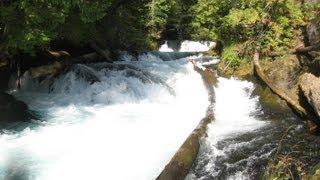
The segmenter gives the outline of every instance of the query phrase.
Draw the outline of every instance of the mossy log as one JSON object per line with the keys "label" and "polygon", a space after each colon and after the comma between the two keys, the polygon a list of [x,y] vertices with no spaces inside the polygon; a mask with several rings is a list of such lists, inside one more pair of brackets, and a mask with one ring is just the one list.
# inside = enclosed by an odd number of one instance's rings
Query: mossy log
{"label": "mossy log", "polygon": [[202,119],[199,125],[185,141],[168,164],[166,166],[162,172],[157,178],[157,180],[184,180],[187,175],[192,167],[193,163],[197,157],[200,146],[200,138],[205,136],[206,134],[207,125],[214,119],[214,115],[212,106],[214,99],[214,94],[213,85],[217,82],[215,74],[209,69],[204,70],[200,68],[194,63],[193,63],[195,71],[201,74],[203,80],[208,91],[211,104],[208,108],[206,118]]}
{"label": "mossy log", "polygon": [[174,156],[169,163],[158,177],[157,180],[184,180],[187,175],[189,172],[198,154],[199,149],[200,145],[199,141],[201,137],[205,136],[206,130],[207,125],[212,121],[213,117],[213,115],[209,116],[208,116],[202,120],[200,124],[185,141]]}
{"label": "mossy log", "polygon": [[302,118],[306,120],[309,120],[316,124],[319,128],[320,126],[320,122],[317,117],[315,113],[306,108],[301,105],[299,99],[294,99],[292,95],[279,87],[275,86],[268,78],[264,73],[259,63],[260,55],[258,51],[256,51],[254,55],[253,63],[256,74],[270,89],[282,99],[286,101],[288,105],[292,109]]}

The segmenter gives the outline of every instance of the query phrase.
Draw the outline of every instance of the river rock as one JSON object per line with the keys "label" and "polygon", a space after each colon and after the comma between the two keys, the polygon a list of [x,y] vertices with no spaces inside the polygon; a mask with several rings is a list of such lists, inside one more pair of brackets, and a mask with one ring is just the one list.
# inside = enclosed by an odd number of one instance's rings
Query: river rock
{"label": "river rock", "polygon": [[0,92],[0,123],[14,122],[21,121],[26,121],[31,118],[31,115],[28,110],[28,106],[24,103],[22,101],[16,100],[13,96],[3,92]]}
{"label": "river rock", "polygon": [[83,79],[91,84],[98,82],[101,82],[100,78],[97,75],[95,71],[95,70],[88,66],[80,64],[76,64],[71,67],[71,71],[75,73],[76,77],[79,78]]}
{"label": "river rock", "polygon": [[299,80],[299,87],[304,96],[307,100],[309,104],[310,104],[320,120],[320,78],[317,77],[312,74],[308,73],[306,73],[302,75]]}

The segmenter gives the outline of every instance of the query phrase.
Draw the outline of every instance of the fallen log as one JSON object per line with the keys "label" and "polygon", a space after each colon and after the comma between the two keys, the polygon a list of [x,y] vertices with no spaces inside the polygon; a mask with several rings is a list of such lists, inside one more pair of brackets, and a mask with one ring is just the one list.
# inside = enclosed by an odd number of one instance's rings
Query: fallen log
{"label": "fallen log", "polygon": [[[207,110],[207,114],[205,118],[201,120],[200,124],[198,126],[185,141],[173,157],[170,162],[166,165],[164,169],[161,173],[157,178],[157,180],[184,180],[188,174],[193,164],[197,157],[199,151],[200,145],[200,138],[206,136],[207,125],[214,120],[213,106],[214,96],[213,83],[216,82],[209,79],[207,74],[212,71],[207,70],[203,70],[200,68],[193,62],[194,67],[195,71],[200,73],[205,84],[208,89],[209,99],[211,103]],[[210,77],[215,75],[213,73]]]}
{"label": "fallen log", "polygon": [[287,51],[281,52],[272,52],[268,54],[266,55],[270,57],[284,56],[282,55],[293,54],[300,54],[307,53],[312,51],[316,51],[320,50],[320,44],[318,44],[314,45],[305,47],[299,47],[295,49]]}
{"label": "fallen log", "polygon": [[201,137],[205,136],[206,130],[207,125],[212,121],[213,117],[213,115],[209,116],[208,116],[201,121],[199,125],[185,141],[171,160],[166,166],[165,168],[157,178],[157,180],[184,180],[187,175],[189,172],[198,154],[199,148],[200,148],[200,144],[199,142]]}
{"label": "fallen log", "polygon": [[[82,55],[74,58],[71,58],[69,53],[65,51],[49,51],[48,50],[47,55],[52,57],[52,60],[54,60],[51,64],[35,67],[30,68],[27,72],[28,72],[31,78],[37,78],[50,76],[54,76],[58,74],[66,69],[70,67],[74,64],[84,64],[100,62],[105,62],[107,59],[96,52],[91,53]],[[111,65],[111,61],[110,59],[106,62],[109,62]],[[102,51],[106,52],[109,50],[104,50]]]}
{"label": "fallen log", "polygon": [[306,120],[309,120],[316,124],[319,128],[320,126],[320,122],[318,118],[315,113],[306,108],[301,105],[299,99],[294,99],[292,95],[279,87],[275,86],[268,78],[264,73],[262,68],[261,67],[259,62],[260,56],[259,52],[256,50],[253,61],[254,67],[256,74],[272,91],[282,99],[287,102],[288,106],[302,118]]}
{"label": "fallen log", "polygon": [[51,75],[56,75],[62,71],[65,67],[62,63],[56,61],[52,64],[51,64],[43,66],[32,68],[30,68],[27,72],[29,73],[30,77],[34,79],[35,78],[39,78]]}

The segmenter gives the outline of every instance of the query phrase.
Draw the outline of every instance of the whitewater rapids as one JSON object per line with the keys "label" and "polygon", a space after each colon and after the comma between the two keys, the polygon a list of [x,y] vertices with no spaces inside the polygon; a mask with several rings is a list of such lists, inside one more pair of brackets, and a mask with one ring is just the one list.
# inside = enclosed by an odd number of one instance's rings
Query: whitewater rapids
{"label": "whitewater rapids", "polygon": [[[3,131],[0,135],[0,179],[31,179],[38,180],[75,179],[79,180],[96,179],[110,179],[125,180],[130,179],[149,180],[157,177],[184,141],[205,115],[209,103],[206,89],[199,74],[194,71],[190,62],[185,58],[175,61],[164,61],[150,54],[144,54],[139,57],[139,61],[131,62],[124,61],[117,64],[129,65],[141,70],[159,81],[146,82],[125,69],[121,70],[112,70],[103,68],[103,64],[97,64],[93,66],[78,66],[55,80],[53,84],[44,82],[40,83],[30,81],[26,76],[22,82],[22,89],[12,93],[20,99],[25,101],[31,109],[41,114],[42,119],[39,126],[29,127],[21,131]],[[98,78],[100,82],[89,82],[75,73],[80,71],[89,72],[94,76]]]}

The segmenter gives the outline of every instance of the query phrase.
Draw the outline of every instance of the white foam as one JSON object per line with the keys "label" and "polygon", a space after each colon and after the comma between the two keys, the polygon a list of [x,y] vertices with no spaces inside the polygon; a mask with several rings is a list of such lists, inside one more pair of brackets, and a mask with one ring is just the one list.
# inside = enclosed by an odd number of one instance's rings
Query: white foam
{"label": "white foam", "polygon": [[181,47],[179,51],[182,52],[203,52],[207,51],[216,46],[216,44],[215,42],[205,41],[191,41],[187,40],[182,42]]}
{"label": "white foam", "polygon": [[[215,170],[216,161],[219,156],[227,156],[226,152],[236,149],[242,146],[248,146],[249,144],[255,142],[244,142],[237,144],[232,144],[222,149],[218,149],[218,143],[228,138],[234,138],[239,136],[244,133],[252,131],[267,125],[267,122],[261,121],[255,118],[253,115],[259,112],[258,103],[258,97],[251,97],[252,92],[254,89],[253,83],[246,81],[242,81],[234,79],[218,78],[219,83],[217,88],[215,88],[216,98],[215,111],[215,121],[208,125],[207,137],[202,139],[200,151],[200,156],[206,159],[198,159],[201,161],[206,161],[205,165],[203,168],[207,175],[215,177],[219,175],[220,172]],[[240,171],[232,175],[230,175],[228,179],[246,179],[248,178],[245,172]],[[190,173],[187,178],[188,180],[197,179],[194,174]]]}
{"label": "white foam", "polygon": [[173,52],[175,51],[171,48],[169,48],[168,43],[168,41],[164,41],[166,42],[162,45],[160,47],[159,51],[162,52]]}
{"label": "white foam", "polygon": [[[216,44],[215,42],[207,41],[195,41],[185,40],[180,44],[180,48],[178,52],[204,52],[208,51],[216,46]],[[166,42],[162,45],[160,47],[159,51],[162,52],[174,52],[174,49],[170,48],[168,44],[168,41],[164,41]]]}
{"label": "white foam", "polygon": [[206,109],[209,103],[206,90],[202,82],[200,75],[194,72],[192,65],[185,60],[166,62],[153,60],[149,61],[148,56],[142,56],[139,62],[125,62],[155,75],[172,87],[175,92],[175,96],[169,93],[167,88],[160,84],[154,83],[144,83],[138,78],[126,76],[125,71],[111,71],[101,70],[96,72],[101,81],[90,85],[86,81],[79,79],[71,72],[60,78],[52,85],[53,90],[51,94],[32,91],[26,87],[24,91],[18,93],[17,96],[28,102],[31,108],[43,112],[47,121],[46,126],[33,129],[26,129],[20,133],[5,133],[0,135],[0,179],[12,178],[13,174],[37,180],[104,179],[124,180],[131,179],[147,180],[155,179],[193,129],[205,115]]}

